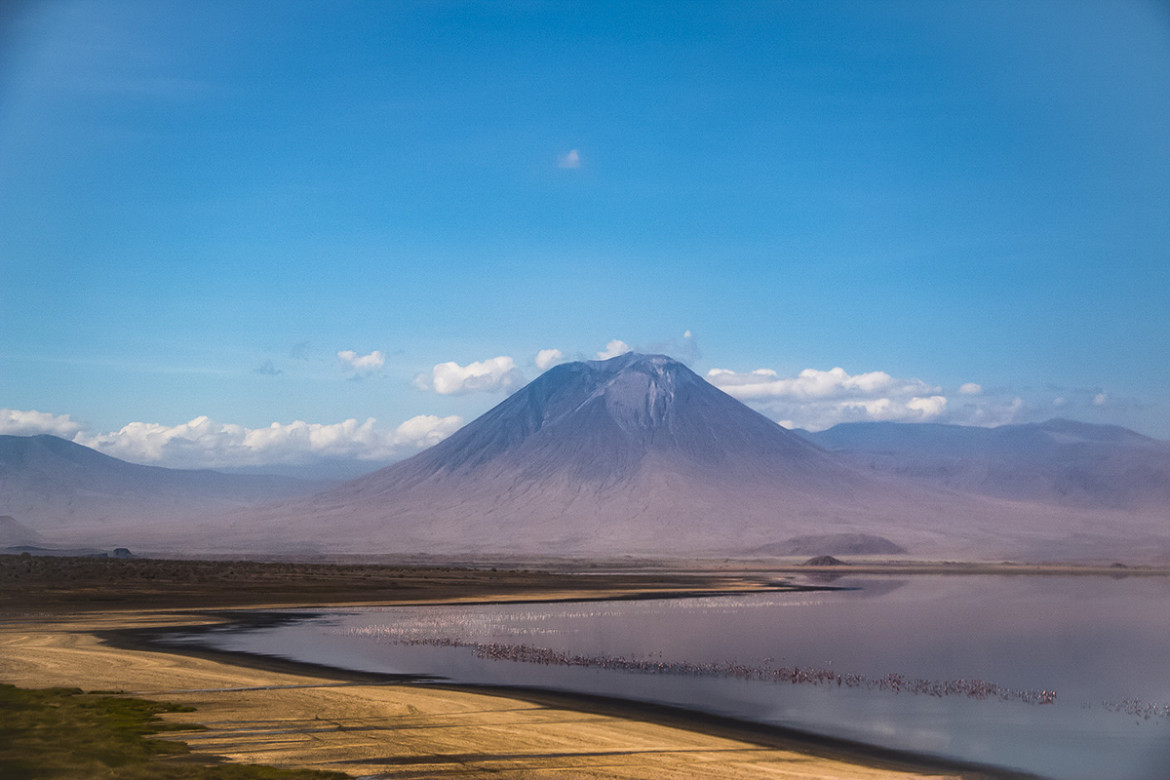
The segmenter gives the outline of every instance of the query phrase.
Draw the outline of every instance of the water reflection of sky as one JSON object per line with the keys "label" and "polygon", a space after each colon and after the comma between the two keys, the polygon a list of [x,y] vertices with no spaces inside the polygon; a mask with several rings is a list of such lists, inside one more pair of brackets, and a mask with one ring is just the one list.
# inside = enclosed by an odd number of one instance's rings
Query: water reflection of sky
{"label": "water reflection of sky", "polygon": [[[951,577],[840,581],[858,590],[670,600],[363,609],[273,628],[222,634],[215,641],[222,646],[368,670],[439,675],[461,682],[540,686],[664,702],[891,746],[1016,767],[1066,778],[1145,778],[1170,734],[1170,720],[1137,707],[1170,704],[1170,666],[1163,660],[1170,643],[1170,582],[1162,578],[1038,577]],[[871,681],[893,673],[924,681],[985,681],[1009,690],[1058,692],[1055,705],[957,695],[931,696],[866,686],[795,684],[740,678],[717,672],[726,663],[761,669],[802,667]],[[713,666],[712,674],[654,674],[618,669],[486,659],[481,647],[535,648],[555,655]]]}

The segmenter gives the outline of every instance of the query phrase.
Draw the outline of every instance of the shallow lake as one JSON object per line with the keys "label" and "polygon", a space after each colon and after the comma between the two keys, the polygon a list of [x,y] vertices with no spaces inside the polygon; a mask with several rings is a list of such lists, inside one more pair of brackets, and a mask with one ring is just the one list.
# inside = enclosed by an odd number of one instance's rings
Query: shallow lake
{"label": "shallow lake", "polygon": [[1170,777],[1170,581],[1161,577],[1031,576],[916,576],[903,579],[846,578],[833,583],[844,590],[661,600],[353,609],[261,628],[229,628],[186,638],[218,647],[368,671],[439,676],[453,682],[537,687],[650,701],[895,748],[1018,769],[1064,780],[1148,780]]}

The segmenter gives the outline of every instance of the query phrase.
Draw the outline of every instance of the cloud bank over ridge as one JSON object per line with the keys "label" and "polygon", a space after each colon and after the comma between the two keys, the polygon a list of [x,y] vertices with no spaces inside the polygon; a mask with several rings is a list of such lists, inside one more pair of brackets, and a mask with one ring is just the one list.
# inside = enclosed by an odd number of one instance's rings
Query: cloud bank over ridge
{"label": "cloud bank over ridge", "polygon": [[84,430],[84,425],[72,420],[68,414],[56,415],[35,411],[26,411],[11,409],[0,409],[0,435],[27,436],[47,434],[69,439]]}
{"label": "cloud bank over ridge", "polygon": [[[543,348],[525,360],[523,372],[514,357],[503,355],[464,364],[448,360],[414,376],[409,385],[432,394],[440,414],[419,414],[392,428],[379,425],[375,418],[351,418],[337,423],[312,423],[300,420],[254,428],[198,416],[176,426],[136,420],[108,433],[94,432],[89,425],[62,414],[30,410],[0,409],[0,434],[21,435],[52,434],[131,462],[182,468],[221,468],[247,466],[304,465],[337,460],[394,462],[441,441],[464,424],[464,415],[478,415],[499,397],[515,391],[527,382],[525,372],[535,369],[538,373],[570,360],[604,359],[631,351],[662,352],[685,361],[700,357],[694,334],[688,330],[672,341],[638,347],[614,337],[595,353],[570,353],[558,348]],[[707,381],[785,427],[822,430],[844,422],[888,421],[946,423],[987,427],[1048,419],[1055,415],[1099,419],[1121,403],[1099,388],[1048,388],[1049,393],[1025,392],[1026,400],[1008,388],[986,386],[969,380],[947,388],[920,378],[901,378],[882,370],[851,373],[840,366],[825,370],[810,367],[788,377],[768,367],[742,371],[715,367],[705,372]],[[376,350],[364,355],[346,349],[335,354],[341,366],[354,380],[380,372],[386,366],[386,354]]]}
{"label": "cloud bank over ridge", "polygon": [[379,426],[373,417],[361,422],[353,418],[334,424],[310,423],[298,420],[288,424],[276,423],[260,428],[217,422],[204,415],[174,426],[134,421],[110,433],[90,433],[66,416],[6,409],[0,410],[0,434],[17,435],[53,434],[107,454],[134,463],[180,468],[219,468],[249,466],[302,465],[333,459],[344,460],[391,461],[400,459],[441,441],[464,424],[460,416],[417,415],[389,430]]}
{"label": "cloud bank over ridge", "polygon": [[989,426],[1017,422],[1025,406],[1020,398],[1003,399],[978,397],[983,391],[981,386],[968,382],[957,388],[962,401],[954,404],[941,387],[916,378],[902,379],[883,371],[850,374],[840,366],[829,370],[805,369],[793,377],[782,377],[775,370],[763,368],[744,373],[715,367],[707,372],[707,380],[732,396],[752,406],[786,427],[822,430],[843,422],[882,421],[911,422],[940,422]]}

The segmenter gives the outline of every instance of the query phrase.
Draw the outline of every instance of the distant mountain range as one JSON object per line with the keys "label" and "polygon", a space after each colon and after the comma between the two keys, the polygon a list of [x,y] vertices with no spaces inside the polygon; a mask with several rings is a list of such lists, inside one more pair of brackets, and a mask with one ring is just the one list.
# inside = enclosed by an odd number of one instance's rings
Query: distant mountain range
{"label": "distant mountain range", "polygon": [[[25,437],[0,435],[0,511],[28,533],[18,534],[14,531],[4,536],[29,536],[99,543],[115,534],[164,541],[182,522],[201,520],[235,509],[314,492],[329,484],[274,476],[224,474],[207,470],[180,470],[132,464],[60,438],[48,435]],[[24,539],[7,544],[27,544]]]}
{"label": "distant mountain range", "polygon": [[1146,437],[1124,428],[1055,419],[1047,422],[986,428],[934,424],[848,423],[817,433],[798,431],[802,436],[860,468],[905,477],[925,485],[1014,500],[1049,503],[1069,507],[1159,513],[1170,518],[1170,443]]}
{"label": "distant mountain range", "polygon": [[[936,557],[1040,559],[1170,557],[1170,445],[1123,429],[1062,421],[988,429],[922,424],[846,424],[818,433],[788,431],[711,385],[680,363],[664,356],[628,354],[614,359],[558,365],[439,444],[409,459],[311,495],[305,482],[133,466],[51,437],[0,442],[0,509],[36,533],[70,535],[70,542],[198,552],[303,552],[473,555],[648,555],[655,556],[878,554]],[[152,521],[142,506],[162,517],[184,517],[182,524]],[[120,528],[118,539],[97,532]]]}

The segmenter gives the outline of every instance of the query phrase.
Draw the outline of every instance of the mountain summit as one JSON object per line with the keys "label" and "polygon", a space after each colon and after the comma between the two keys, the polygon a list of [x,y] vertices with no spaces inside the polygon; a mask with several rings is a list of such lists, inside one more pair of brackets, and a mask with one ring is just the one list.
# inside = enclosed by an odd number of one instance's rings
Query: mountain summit
{"label": "mountain summit", "polygon": [[534,480],[562,474],[589,485],[615,485],[631,478],[652,463],[667,464],[676,469],[716,469],[733,465],[750,474],[770,465],[803,466],[811,471],[830,467],[822,450],[738,402],[702,379],[683,364],[666,356],[630,353],[607,360],[559,364],[438,445],[408,461],[390,467],[360,480],[361,485],[396,485],[405,474],[421,479],[442,475],[473,476],[485,470],[513,470],[522,478]]}

